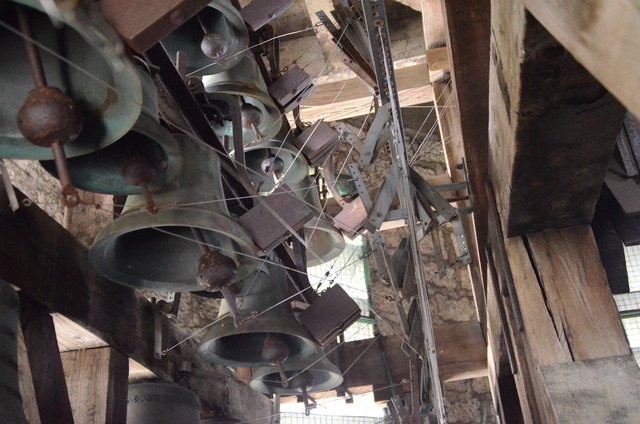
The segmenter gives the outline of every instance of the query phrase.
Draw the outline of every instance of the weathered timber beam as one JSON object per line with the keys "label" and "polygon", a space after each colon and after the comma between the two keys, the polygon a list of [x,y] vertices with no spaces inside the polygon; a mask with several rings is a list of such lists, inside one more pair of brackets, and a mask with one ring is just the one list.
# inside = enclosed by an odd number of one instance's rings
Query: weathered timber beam
{"label": "weathered timber beam", "polygon": [[109,347],[96,348],[71,351],[62,353],[62,361],[68,388],[71,405],[75,422],[85,424],[122,423],[126,422],[128,381],[128,362],[126,357]]}
{"label": "weathered timber beam", "polygon": [[[505,322],[500,322],[499,313],[491,313],[488,321],[489,335],[489,374],[493,392],[502,402],[513,386],[500,357],[504,348],[495,337],[496,333],[507,333],[508,355],[512,355],[512,370],[521,410],[510,411],[528,423],[550,423],[567,422],[558,412],[561,401],[551,396],[544,369],[565,364],[578,364],[595,359],[629,355],[630,351],[615,305],[608,287],[591,228],[587,225],[550,230],[503,239],[497,212],[493,206],[489,215],[490,264],[495,272],[488,273],[498,281],[489,292],[492,297],[489,312],[494,311],[494,302],[503,307]],[[636,375],[622,373],[623,365],[610,371],[620,376],[622,385],[638,384]],[[611,404],[599,403],[599,407],[615,414]],[[632,421],[627,418],[635,416],[634,411],[619,420],[625,423]],[[575,401],[576,405],[587,403],[586,399]],[[574,390],[575,397],[580,400],[580,395]]]}
{"label": "weathered timber beam", "polygon": [[21,324],[34,390],[38,413],[42,424],[49,424],[74,423],[74,419],[61,359],[60,353],[57,348],[55,329],[52,318],[44,307],[22,293],[20,297],[21,311]]}
{"label": "weathered timber beam", "polygon": [[[335,121],[357,116],[367,115],[371,109],[373,96],[356,77],[345,80],[318,85],[315,91],[304,103],[301,107],[301,117],[303,121],[314,122],[320,119],[327,121]],[[409,106],[431,102],[434,100],[433,94],[428,77],[425,64],[420,64],[397,69],[396,74],[399,98],[401,106]]]}
{"label": "weathered timber beam", "polygon": [[524,0],[525,6],[548,31],[623,104],[637,117],[640,117],[640,98],[637,94],[640,90],[640,65],[637,54],[640,50],[640,9],[636,0],[599,1],[595,0]]}
{"label": "weathered timber beam", "polygon": [[557,228],[588,223],[592,217],[625,110],[606,89],[581,66],[525,8],[521,0],[493,0],[492,5],[492,22],[490,86],[489,169],[504,230],[507,237],[548,228]]}
{"label": "weathered timber beam", "polygon": [[[162,378],[171,380],[179,362],[190,361],[200,376],[210,376],[206,378],[191,378],[192,388],[202,399],[222,407],[226,416],[231,416],[244,420],[250,420],[270,414],[270,404],[266,398],[237,381],[226,368],[209,364],[201,360],[196,353],[197,341],[192,339],[169,351],[160,359],[154,358],[154,312],[152,304],[133,290],[108,281],[97,274],[91,267],[87,258],[87,250],[74,237],[36,206],[24,207],[13,214],[8,206],[7,194],[3,190],[0,194],[0,233],[3,241],[0,245],[0,278],[17,286],[34,300],[53,311],[64,315],[85,327],[124,355],[135,360]],[[167,348],[187,338],[189,334],[167,318],[162,315],[163,347]],[[224,384],[212,383],[213,378],[224,380]],[[244,408],[245,404],[252,404],[255,408]],[[235,401],[231,402],[222,401],[231,397]]]}
{"label": "weathered timber beam", "polygon": [[487,120],[488,64],[488,41],[489,37],[488,0],[477,0],[466,2],[453,2],[442,0],[425,0],[422,5],[424,34],[427,53],[435,49],[447,48],[449,69],[430,69],[439,128],[444,147],[448,170],[454,182],[464,181],[464,174],[456,167],[465,159],[468,166],[470,186],[474,204],[474,214],[462,218],[472,260],[469,268],[478,317],[484,328],[486,315],[484,282],[484,273],[486,234],[486,204],[484,189],[487,171]]}
{"label": "weathered timber beam", "polygon": [[[440,375],[443,381],[452,381],[487,376],[486,342],[478,321],[463,323],[434,328],[434,333],[436,345]],[[365,386],[377,384],[388,385],[389,381],[381,358],[379,345],[375,343],[370,347],[372,340],[365,340],[345,343],[338,350],[340,367],[343,372],[350,367],[349,371],[344,375],[345,380],[343,384],[346,388]],[[393,381],[398,384],[404,379],[409,379],[409,356],[401,352],[402,340],[394,336],[383,336],[383,344]],[[361,355],[360,359],[356,360]]]}

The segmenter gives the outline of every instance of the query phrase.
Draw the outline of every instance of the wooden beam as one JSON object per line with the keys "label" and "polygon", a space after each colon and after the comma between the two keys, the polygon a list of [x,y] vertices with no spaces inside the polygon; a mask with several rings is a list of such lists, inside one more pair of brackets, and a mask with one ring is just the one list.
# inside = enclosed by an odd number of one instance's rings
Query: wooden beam
{"label": "wooden beam", "polygon": [[487,376],[487,358],[486,343],[480,323],[476,321],[450,325],[442,327],[434,327],[434,332],[438,361],[438,369],[442,381],[453,381]]}
{"label": "wooden beam", "polygon": [[[468,224],[475,234],[475,257],[479,262],[479,270],[474,271],[482,275],[485,269],[485,248],[487,240],[487,202],[485,194],[485,185],[488,173],[489,74],[490,52],[489,46],[490,36],[490,0],[473,0],[462,2],[455,0],[444,0],[442,8],[444,19],[446,41],[448,48],[452,82],[456,98],[453,105],[458,107],[460,134],[462,140],[464,156],[448,157],[450,167],[466,160],[474,208],[473,223]],[[461,181],[463,176],[457,171],[453,181]]]}
{"label": "wooden beam", "polygon": [[[5,242],[0,244],[0,278],[17,286],[36,301],[53,311],[60,313],[86,328],[124,355],[135,360],[163,379],[172,380],[179,362],[190,361],[195,369],[209,378],[193,378],[192,388],[202,399],[220,407],[226,415],[245,420],[250,420],[270,414],[270,403],[268,399],[235,380],[230,371],[224,367],[212,365],[201,360],[196,353],[198,342],[192,339],[185,341],[190,335],[165,316],[161,316],[163,347],[167,348],[184,341],[178,348],[170,350],[160,359],[154,358],[154,309],[151,303],[132,289],[108,281],[97,274],[90,265],[87,258],[87,250],[71,235],[36,206],[20,209],[14,214],[9,208],[5,191],[0,192],[0,232]],[[225,386],[209,383],[213,377],[224,378]],[[225,401],[225,390],[233,394],[231,402]],[[249,402],[255,408],[243,408]],[[57,346],[54,338],[52,345]]]}
{"label": "wooden beam", "polygon": [[[444,0],[428,0],[423,2],[423,26],[427,50],[447,47],[450,70],[430,70],[437,116],[449,174],[455,182],[464,181],[464,173],[456,167],[466,159],[468,165],[470,185],[474,203],[474,216],[463,216],[462,221],[472,259],[469,269],[478,317],[484,329],[486,316],[484,282],[484,245],[486,241],[486,202],[484,198],[484,186],[486,179],[487,122],[486,118],[486,76],[488,72],[488,54],[486,44],[488,40],[488,9],[487,0],[477,0],[466,2],[448,2]],[[462,99],[467,103],[460,104],[458,99]]]}
{"label": "wooden beam", "polygon": [[589,223],[591,220],[625,110],[545,29],[531,14],[526,13],[522,0],[494,0],[492,10],[491,68],[490,77],[490,172],[505,233],[507,237],[549,228],[556,228]]}
{"label": "wooden beam", "polygon": [[629,345],[614,301],[607,283],[606,275],[600,261],[598,249],[590,225],[556,230],[548,230],[527,235],[531,259],[536,268],[536,274],[545,293],[546,307],[553,318],[556,332],[560,338],[564,338],[574,361],[578,361],[619,355],[629,354]]}
{"label": "wooden beam", "polygon": [[426,52],[427,64],[430,72],[444,70],[450,68],[448,48],[446,47],[437,47],[439,48],[428,49]]}
{"label": "wooden beam", "polygon": [[544,380],[545,390],[551,400],[554,416],[557,422],[564,423],[602,423],[631,424],[640,422],[640,409],[637,402],[640,397],[640,370],[633,355],[625,355],[544,367],[541,370]]}
{"label": "wooden beam", "polygon": [[[487,376],[486,344],[479,323],[474,321],[463,323],[434,328],[434,332],[440,375],[443,381],[452,381]],[[388,385],[389,381],[381,357],[377,342],[372,345],[372,339],[344,343],[338,350],[340,359],[339,364],[343,372],[350,368],[344,376],[345,380],[343,384],[346,388],[366,386],[377,384]],[[409,378],[409,356],[402,353],[402,341],[397,337],[383,336],[383,345],[391,372],[392,380],[396,383]]]}
{"label": "wooden beam", "polygon": [[76,424],[126,423],[128,380],[128,359],[110,347],[102,347],[100,348],[79,350],[62,353],[62,362],[69,391],[72,410]]}
{"label": "wooden beam", "polygon": [[636,95],[640,90],[640,63],[636,54],[640,49],[640,11],[636,0],[599,1],[595,0],[524,0],[525,6],[568,51],[623,104],[637,117],[640,117],[640,97]]}
{"label": "wooden beam", "polygon": [[41,424],[53,424],[74,423],[73,417],[59,351],[57,345],[55,330],[52,318],[46,310],[27,296],[21,293],[21,323],[35,394]]}
{"label": "wooden beam", "polygon": [[[370,111],[373,95],[358,79],[354,77],[343,81],[338,81],[317,85],[315,92],[307,99],[301,107],[301,119],[306,122],[314,122],[320,119],[327,121],[335,121],[357,116],[367,115]],[[395,73],[398,87],[398,94],[401,106],[408,106],[432,102],[434,98],[424,63],[397,69]],[[290,121],[292,121],[291,114],[288,114]]]}

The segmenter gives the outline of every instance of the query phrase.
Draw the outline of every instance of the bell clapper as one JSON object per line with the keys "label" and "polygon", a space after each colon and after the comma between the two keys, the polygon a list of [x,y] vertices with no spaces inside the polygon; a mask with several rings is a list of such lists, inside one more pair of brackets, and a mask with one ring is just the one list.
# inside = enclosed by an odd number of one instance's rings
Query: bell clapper
{"label": "bell clapper", "polygon": [[309,416],[310,414],[311,409],[315,408],[317,406],[317,402],[308,394],[306,386],[302,386],[302,394],[303,400],[305,407],[305,416]]}
{"label": "bell clapper", "polygon": [[283,367],[283,363],[288,359],[290,351],[288,345],[277,335],[272,333],[268,333],[263,344],[261,355],[263,360],[269,364],[276,366],[280,375],[282,386],[286,389],[289,385],[289,380]]}
{"label": "bell clapper", "polygon": [[157,176],[157,170],[151,161],[146,157],[139,155],[135,155],[127,160],[123,166],[122,171],[123,178],[127,184],[134,185],[140,187],[146,204],[146,208],[150,214],[154,215],[158,213],[159,209],[155,203],[148,187],[148,184]]}
{"label": "bell clapper", "polygon": [[257,107],[251,104],[246,102],[243,96],[238,96],[240,97],[241,107],[242,123],[244,128],[253,130],[255,134],[257,143],[258,142],[262,141],[264,138],[259,129],[259,126],[262,121],[263,117],[262,111]]}
{"label": "bell clapper", "polygon": [[265,157],[261,164],[261,168],[264,174],[268,175],[272,175],[275,185],[278,186],[280,181],[281,176],[284,170],[284,161],[279,157],[271,153],[271,149],[267,149]]}
{"label": "bell clapper", "polygon": [[192,227],[192,231],[203,253],[199,260],[198,269],[196,275],[196,281],[208,291],[220,291],[228,304],[236,328],[242,324],[242,317],[237,305],[235,297],[231,290],[230,286],[234,283],[237,271],[237,267],[234,261],[230,258],[216,251],[210,250],[199,228]]}
{"label": "bell clapper", "polygon": [[17,115],[17,122],[19,130],[27,141],[35,145],[52,149],[56,168],[61,185],[61,193],[64,206],[72,208],[79,204],[79,195],[72,183],[63,146],[77,138],[83,128],[83,117],[74,101],[57,88],[48,86],[37,47],[29,41],[33,35],[25,8],[21,6],[16,6],[20,29],[26,36],[25,43],[31,73],[36,87],[28,93],[24,103]]}
{"label": "bell clapper", "polygon": [[228,41],[223,35],[216,33],[210,32],[203,22],[200,16],[196,14],[198,22],[204,33],[200,47],[204,55],[212,59],[217,59],[217,61],[223,59],[228,49]]}

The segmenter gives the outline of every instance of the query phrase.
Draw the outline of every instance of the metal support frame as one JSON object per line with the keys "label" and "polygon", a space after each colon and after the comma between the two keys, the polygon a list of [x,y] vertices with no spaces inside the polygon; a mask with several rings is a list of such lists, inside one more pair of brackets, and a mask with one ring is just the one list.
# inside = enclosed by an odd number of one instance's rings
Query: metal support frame
{"label": "metal support frame", "polygon": [[[412,186],[406,148],[406,143],[391,54],[391,48],[389,32],[384,2],[375,0],[361,0],[362,8],[372,54],[374,68],[379,87],[379,96],[383,105],[390,103],[391,108],[395,140],[390,143],[392,157],[399,176],[399,193],[401,205],[407,210],[409,230],[415,235],[417,230]],[[415,236],[410,240],[412,256],[414,260],[419,299],[419,305],[423,324],[425,357],[422,365],[429,369],[430,383],[430,394],[436,417],[439,424],[446,423],[444,404],[438,369],[433,328],[426,285],[427,281],[418,242]]]}

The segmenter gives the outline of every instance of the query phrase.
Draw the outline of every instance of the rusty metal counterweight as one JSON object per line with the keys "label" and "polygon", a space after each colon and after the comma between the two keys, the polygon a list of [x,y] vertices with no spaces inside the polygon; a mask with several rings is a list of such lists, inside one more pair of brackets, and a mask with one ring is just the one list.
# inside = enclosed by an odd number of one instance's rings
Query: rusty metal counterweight
{"label": "rusty metal counterweight", "polygon": [[[29,65],[36,87],[28,93],[24,103],[17,114],[17,124],[20,131],[26,140],[34,145],[52,148],[55,163],[60,180],[63,204],[68,207],[76,207],[79,203],[78,194],[71,180],[64,151],[62,146],[76,139],[82,130],[83,126],[83,117],[74,101],[57,88],[48,86],[37,47],[25,38],[25,46],[29,61]],[[33,39],[33,35],[25,7],[17,5],[16,8],[20,29],[29,39]]]}

